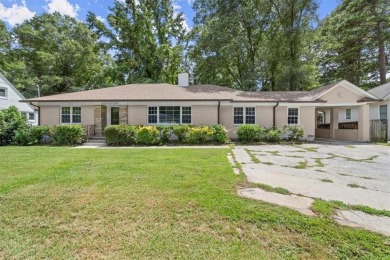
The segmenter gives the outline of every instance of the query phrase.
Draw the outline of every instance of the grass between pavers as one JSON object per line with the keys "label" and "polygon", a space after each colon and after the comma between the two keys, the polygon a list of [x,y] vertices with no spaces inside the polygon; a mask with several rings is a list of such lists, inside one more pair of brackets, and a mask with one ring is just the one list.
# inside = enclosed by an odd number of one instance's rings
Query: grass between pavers
{"label": "grass between pavers", "polygon": [[365,186],[361,186],[361,185],[354,183],[350,183],[352,184],[347,184],[348,187],[354,188],[358,188],[367,189]]}
{"label": "grass between pavers", "polygon": [[347,210],[355,210],[363,212],[372,215],[390,217],[390,211],[386,210],[378,210],[367,206],[359,205],[348,205],[340,201],[325,201],[320,199],[316,199],[313,203],[311,209],[318,214],[322,216],[329,217],[335,214],[336,209]]}
{"label": "grass between pavers", "polygon": [[262,202],[241,198],[237,194],[237,186],[246,181],[244,175],[234,175],[226,156],[230,149],[76,149],[57,147],[0,147],[1,168],[0,166],[0,258],[9,259],[43,258],[58,259],[83,258],[210,258],[223,259],[296,258],[384,258],[390,254],[385,237],[368,231],[341,226],[328,219],[304,216],[292,210]]}
{"label": "grass between pavers", "polygon": [[259,188],[269,192],[273,192],[285,195],[290,195],[291,193],[291,192],[284,188],[280,187],[273,187],[269,185],[265,184],[257,183],[250,183],[248,182],[244,184],[239,185],[242,186],[239,188]]}
{"label": "grass between pavers", "polygon": [[260,161],[249,149],[244,149],[250,157],[252,162],[257,164],[261,162]]}

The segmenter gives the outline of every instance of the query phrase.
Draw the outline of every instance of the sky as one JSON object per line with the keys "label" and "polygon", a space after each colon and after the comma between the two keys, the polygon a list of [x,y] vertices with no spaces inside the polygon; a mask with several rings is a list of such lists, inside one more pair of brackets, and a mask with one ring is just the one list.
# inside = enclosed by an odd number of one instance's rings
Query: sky
{"label": "sky", "polygon": [[[113,6],[114,0],[36,0],[0,0],[0,19],[6,22],[10,28],[23,21],[32,17],[36,14],[41,14],[46,12],[51,13],[57,11],[65,15],[68,15],[82,21],[85,21],[88,11],[94,12],[100,20],[105,21],[105,19],[109,13],[108,7]],[[174,7],[176,12],[183,12],[186,19],[183,25],[185,28],[190,29],[193,25],[193,19],[194,13],[192,9],[193,0],[174,0]],[[328,14],[339,4],[340,0],[317,0],[319,3],[319,15],[321,19]]]}

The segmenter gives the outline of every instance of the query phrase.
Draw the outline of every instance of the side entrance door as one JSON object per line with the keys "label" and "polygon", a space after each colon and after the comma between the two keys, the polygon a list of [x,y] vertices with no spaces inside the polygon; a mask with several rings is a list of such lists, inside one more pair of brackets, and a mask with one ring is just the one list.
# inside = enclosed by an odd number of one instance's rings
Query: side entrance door
{"label": "side entrance door", "polygon": [[111,117],[111,125],[119,125],[119,107],[111,107],[110,115]]}

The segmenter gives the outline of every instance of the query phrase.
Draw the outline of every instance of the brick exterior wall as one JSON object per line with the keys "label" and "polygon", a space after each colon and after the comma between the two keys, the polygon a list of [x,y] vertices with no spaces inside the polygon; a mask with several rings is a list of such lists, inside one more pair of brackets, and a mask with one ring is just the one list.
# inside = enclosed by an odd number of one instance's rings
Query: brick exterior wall
{"label": "brick exterior wall", "polygon": [[124,125],[128,124],[128,106],[120,106],[119,109],[119,123],[120,125]]}

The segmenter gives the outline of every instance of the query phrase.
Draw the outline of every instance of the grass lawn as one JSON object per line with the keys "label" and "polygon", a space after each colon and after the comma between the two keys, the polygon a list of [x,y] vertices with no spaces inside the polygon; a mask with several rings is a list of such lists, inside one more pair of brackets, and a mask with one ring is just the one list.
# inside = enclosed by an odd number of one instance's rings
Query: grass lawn
{"label": "grass lawn", "polygon": [[238,197],[235,190],[245,181],[244,176],[235,176],[226,158],[228,149],[98,149],[85,150],[57,147],[0,147],[0,259],[48,258],[52,259],[91,258],[191,258],[236,259],[287,258],[356,258],[381,259],[390,257],[390,239],[368,231],[339,226],[327,217],[307,217],[289,209]]}

